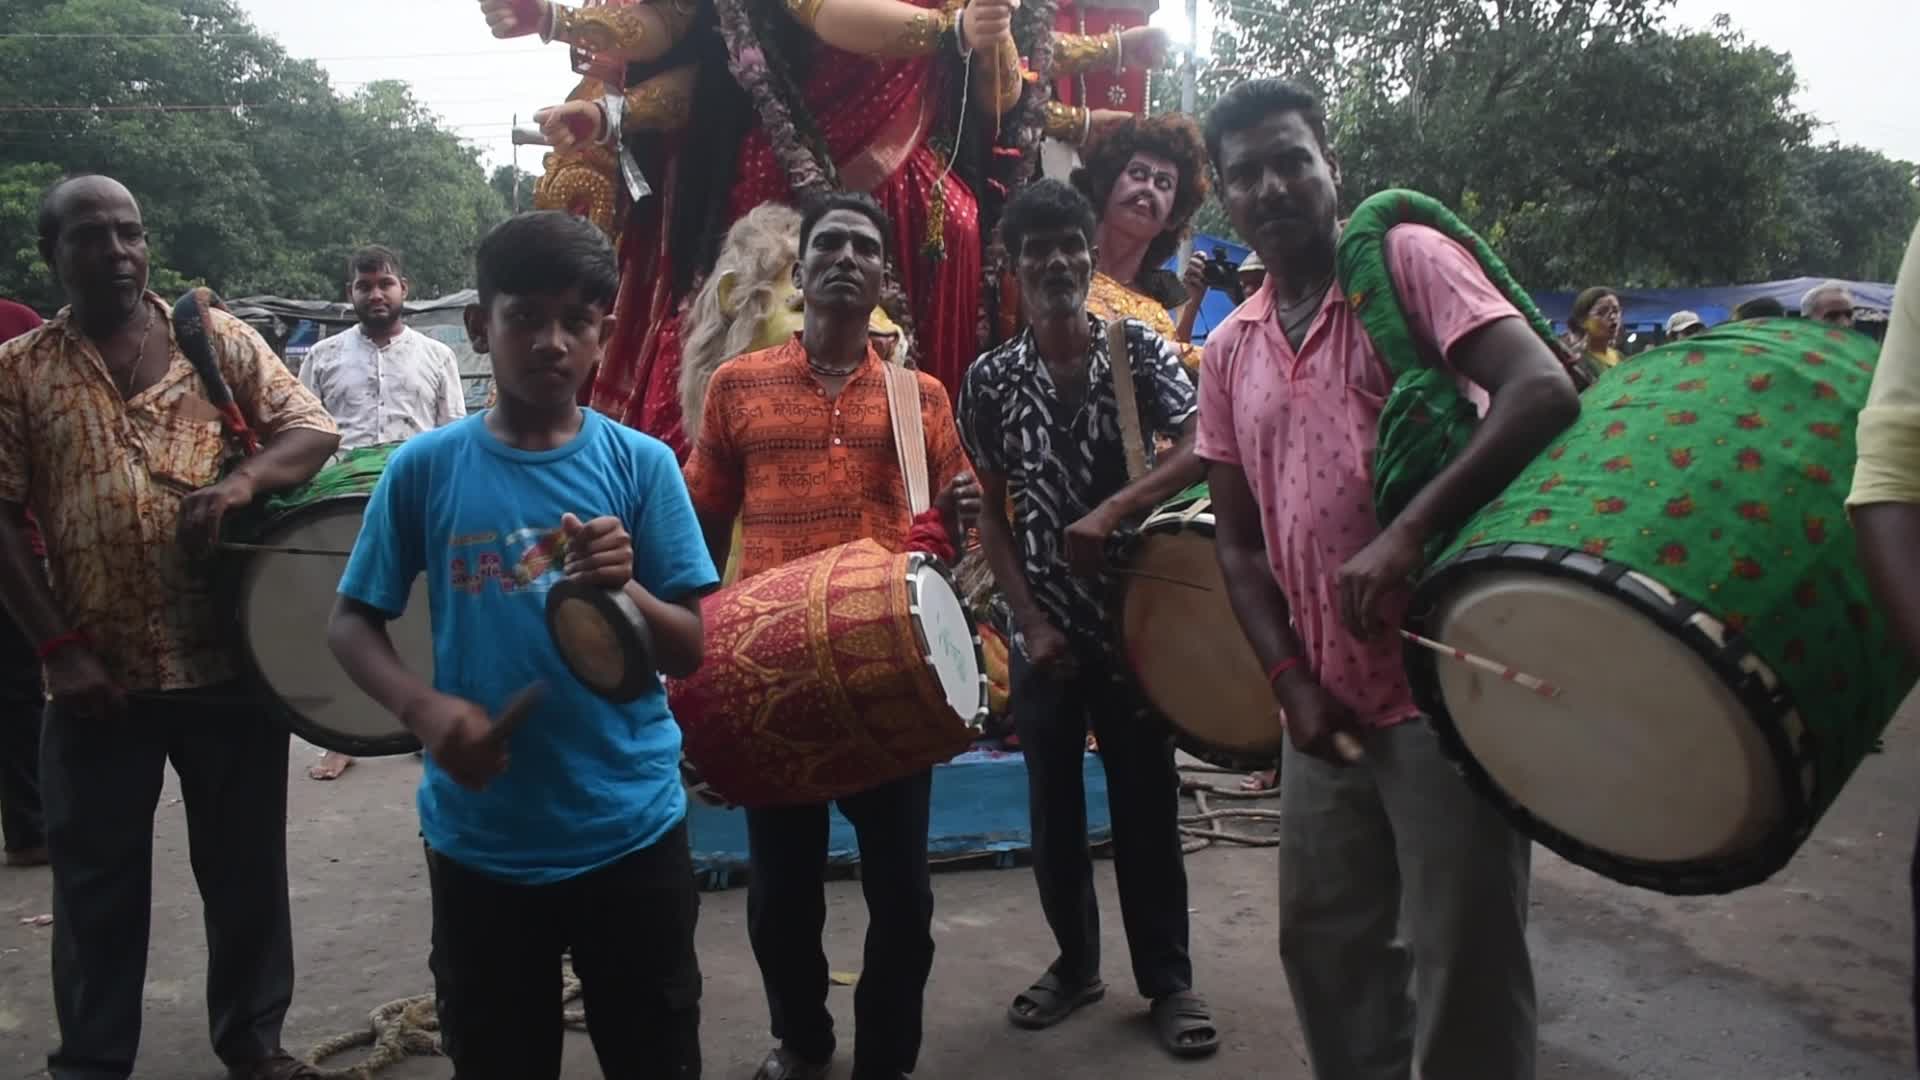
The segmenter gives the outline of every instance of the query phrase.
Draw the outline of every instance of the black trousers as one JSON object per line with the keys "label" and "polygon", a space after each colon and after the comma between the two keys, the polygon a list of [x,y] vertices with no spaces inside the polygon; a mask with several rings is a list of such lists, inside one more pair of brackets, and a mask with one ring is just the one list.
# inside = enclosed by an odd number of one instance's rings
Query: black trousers
{"label": "black trousers", "polygon": [[294,983],[285,838],[289,738],[286,730],[250,706],[237,705],[237,686],[130,697],[125,716],[113,721],[87,720],[48,706],[42,733],[41,777],[53,879],[52,980],[62,1043],[48,1061],[54,1080],[128,1077],[133,1070],[141,1026],[142,995],[149,941],[154,814],[168,761],[178,775],[186,812],[190,862],[202,900],[208,952],[207,997],[213,1049],[228,1066],[246,1066],[276,1051]]}
{"label": "black trousers", "polygon": [[[913,1070],[922,1040],[924,993],[934,953],[931,925],[933,909],[927,850],[932,775],[930,770],[839,800],[837,806],[854,827],[860,851],[861,884],[869,915],[862,970],[855,991],[855,1046],[853,1075],[858,1080],[892,1080]],[[750,853],[748,912],[750,939],[768,997],[773,1037],[808,1062],[825,1062],[836,1049],[832,1018],[828,1010],[829,968],[821,941],[826,915],[824,881],[829,831],[828,805],[746,810]]]}
{"label": "black trousers", "polygon": [[1010,693],[1016,729],[1028,771],[1034,870],[1042,907],[1061,953],[1049,970],[1070,986],[1100,976],[1099,916],[1089,844],[1083,768],[1086,732],[1094,731],[1107,780],[1118,891],[1137,989],[1154,999],[1191,988],[1187,888],[1178,824],[1179,781],[1169,729],[1108,666],[1115,661],[1081,649],[1077,675],[1063,677],[1034,667],[1016,649],[1010,659]]}
{"label": "black trousers", "polygon": [[44,847],[45,837],[38,767],[40,732],[44,708],[40,664],[31,645],[11,618],[0,617],[0,836],[8,853]]}
{"label": "black trousers", "polygon": [[693,943],[699,903],[684,820],[657,842],[599,870],[552,884],[524,885],[490,877],[430,849],[427,853],[432,899],[432,966],[442,1011],[443,1047],[453,1060],[457,1080],[556,1080],[560,1076],[564,1030],[558,1006],[562,954],[570,951],[587,1012],[590,1039],[607,1080],[696,1080],[700,1077],[699,1008],[702,980]]}

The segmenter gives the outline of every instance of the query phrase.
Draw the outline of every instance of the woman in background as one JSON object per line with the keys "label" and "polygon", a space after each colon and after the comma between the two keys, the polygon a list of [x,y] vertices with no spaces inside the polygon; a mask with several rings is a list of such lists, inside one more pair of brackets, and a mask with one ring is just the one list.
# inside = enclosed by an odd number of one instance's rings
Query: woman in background
{"label": "woman in background", "polygon": [[1577,352],[1579,369],[1588,384],[1618,364],[1624,358],[1615,345],[1619,337],[1622,323],[1622,306],[1616,294],[1608,288],[1596,286],[1585,290],[1576,297],[1568,320],[1569,332],[1567,345]]}

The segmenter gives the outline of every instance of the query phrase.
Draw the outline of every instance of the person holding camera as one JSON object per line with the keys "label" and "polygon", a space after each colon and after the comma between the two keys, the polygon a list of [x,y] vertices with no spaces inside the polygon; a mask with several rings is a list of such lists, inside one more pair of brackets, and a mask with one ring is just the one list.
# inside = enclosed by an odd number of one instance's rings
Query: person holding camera
{"label": "person holding camera", "polygon": [[[1189,296],[1176,326],[1175,336],[1181,343],[1189,343],[1205,296],[1211,290],[1218,290],[1229,296],[1236,308],[1263,285],[1267,273],[1257,253],[1250,251],[1239,265],[1232,264],[1226,248],[1215,247],[1211,255],[1197,250],[1189,257],[1182,279]],[[1272,786],[1270,773],[1267,788]],[[1247,790],[1260,790],[1250,786]]]}

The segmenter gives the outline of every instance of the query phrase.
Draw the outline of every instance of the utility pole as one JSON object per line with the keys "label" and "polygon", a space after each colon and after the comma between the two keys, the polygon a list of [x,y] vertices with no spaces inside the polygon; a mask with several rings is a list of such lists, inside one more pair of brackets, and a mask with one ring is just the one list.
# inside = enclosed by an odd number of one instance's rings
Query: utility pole
{"label": "utility pole", "polygon": [[[1199,0],[1186,0],[1185,7],[1188,40],[1182,78],[1182,111],[1192,117],[1197,107],[1197,42],[1199,34],[1198,18]],[[1182,242],[1178,255],[1176,274],[1183,274],[1193,251],[1191,234]]]}
{"label": "utility pole", "polygon": [[[513,177],[511,214],[516,214],[520,212],[520,199],[521,171],[518,164],[518,157],[519,143],[518,139],[509,139],[512,146],[512,155],[511,166]],[[517,113],[512,116],[512,126],[510,130],[519,128]]]}

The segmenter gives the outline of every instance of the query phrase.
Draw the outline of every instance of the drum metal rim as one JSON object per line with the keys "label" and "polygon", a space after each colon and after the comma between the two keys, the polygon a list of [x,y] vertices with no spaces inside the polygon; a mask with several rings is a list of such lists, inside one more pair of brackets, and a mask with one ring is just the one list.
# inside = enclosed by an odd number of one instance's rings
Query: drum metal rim
{"label": "drum metal rim", "polygon": [[[597,696],[614,704],[630,704],[661,684],[653,661],[653,644],[647,620],[623,589],[611,589],[563,579],[549,589],[544,608],[544,616],[549,636],[562,660],[575,679]],[[571,599],[587,603],[612,629],[624,657],[645,657],[646,662],[625,671],[619,683],[609,688],[602,688],[589,681],[566,650],[560,647],[561,635],[557,621],[562,606]]]}
{"label": "drum metal rim", "polygon": [[[940,560],[921,552],[909,553],[904,577],[907,591],[907,610],[918,650],[926,671],[944,698],[946,690],[936,673],[932,649],[921,620],[922,610],[919,593],[918,570],[930,568],[953,588],[950,573]],[[963,617],[968,618],[969,635],[976,661],[978,702],[972,715],[960,717],[967,726],[976,732],[982,731],[989,712],[989,684],[983,652],[983,646],[977,627],[972,621],[963,602],[960,606]]]}
{"label": "drum metal rim", "polygon": [[[244,601],[249,594],[248,589],[265,557],[260,552],[237,552],[232,554],[237,571],[229,576],[221,606],[230,613],[238,641],[244,682],[261,700],[262,707],[278,717],[294,734],[323,749],[359,757],[401,756],[422,750],[422,745],[410,731],[385,736],[361,737],[343,734],[310,721],[304,714],[286,702],[266,677],[254,649],[251,629]],[[355,493],[328,497],[269,517],[259,523],[258,533],[263,539],[344,503],[364,507],[371,495]]]}
{"label": "drum metal rim", "polygon": [[1786,866],[1814,826],[1810,808],[1819,801],[1807,778],[1817,736],[1807,729],[1795,747],[1784,722],[1796,707],[1790,691],[1778,680],[1772,689],[1742,661],[1754,655],[1744,634],[1730,630],[1722,645],[1692,620],[1707,609],[1675,592],[1671,603],[1635,581],[1631,567],[1560,545],[1510,541],[1468,547],[1433,567],[1418,584],[1407,617],[1407,628],[1428,637],[1439,629],[1432,624],[1447,590],[1485,570],[1524,570],[1578,583],[1622,602],[1647,617],[1702,660],[1746,707],[1773,753],[1785,809],[1783,823],[1749,851],[1738,855],[1665,863],[1627,858],[1602,851],[1545,823],[1510,797],[1469,752],[1440,693],[1438,657],[1428,649],[1406,645],[1405,664],[1415,700],[1430,720],[1448,754],[1480,794],[1491,801],[1521,831],[1570,861],[1622,883],[1680,896],[1722,894],[1762,882]]}

